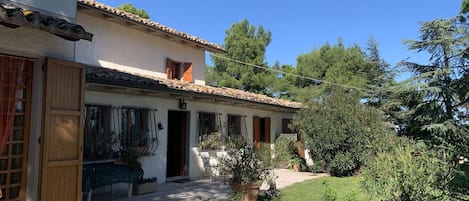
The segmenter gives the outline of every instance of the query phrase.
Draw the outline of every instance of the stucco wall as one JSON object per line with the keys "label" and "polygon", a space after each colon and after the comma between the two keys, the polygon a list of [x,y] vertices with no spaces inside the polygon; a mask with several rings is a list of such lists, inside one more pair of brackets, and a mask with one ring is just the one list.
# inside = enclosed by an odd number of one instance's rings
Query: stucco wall
{"label": "stucco wall", "polygon": [[[158,109],[157,118],[164,126],[163,130],[159,131],[159,146],[154,156],[148,156],[141,159],[142,165],[145,173],[145,177],[157,176],[159,183],[165,182],[166,178],[167,144],[168,137],[167,128],[168,111],[173,110],[178,111],[178,100],[155,97],[119,94],[91,91],[85,91],[85,102],[88,104],[101,104],[119,106],[126,106],[145,107],[153,109]],[[253,135],[252,122],[253,116],[266,117],[271,117],[271,139],[273,140],[276,134],[281,132],[282,123],[281,125],[282,118],[292,118],[293,113],[281,113],[242,107],[237,107],[225,105],[197,102],[186,100],[187,104],[187,109],[190,113],[190,122],[189,155],[189,178],[197,178],[201,176],[203,171],[203,164],[196,147],[197,146],[196,139],[197,133],[198,112],[207,112],[222,113],[222,122],[226,122],[227,118],[227,114],[233,114],[246,115],[246,122],[249,140]]]}
{"label": "stucco wall", "polygon": [[9,0],[12,2],[20,4],[25,5],[30,9],[39,10],[40,12],[44,11],[55,15],[60,15],[65,17],[69,19],[74,18],[75,18],[76,12],[77,1],[75,0]]}
{"label": "stucco wall", "polygon": [[186,62],[191,62],[193,65],[193,78],[196,84],[204,84],[205,60],[205,50],[183,45],[158,36],[121,25],[101,18],[78,12],[77,15],[77,23],[82,25],[89,32],[94,34],[93,42],[91,43],[84,41],[77,42],[77,50],[76,57],[77,61],[85,64],[115,68],[159,77],[166,78],[166,60],[168,57],[175,61]]}
{"label": "stucco wall", "polygon": [[74,60],[74,42],[68,41],[64,39],[46,32],[39,30],[27,27],[21,27],[14,29],[4,27],[0,27],[0,53],[11,54],[21,56],[36,58],[46,56],[68,60]]}

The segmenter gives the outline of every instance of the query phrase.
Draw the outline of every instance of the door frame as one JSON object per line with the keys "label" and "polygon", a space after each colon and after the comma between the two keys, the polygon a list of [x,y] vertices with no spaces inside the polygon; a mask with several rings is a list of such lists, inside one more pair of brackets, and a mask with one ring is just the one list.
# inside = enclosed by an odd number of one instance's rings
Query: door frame
{"label": "door frame", "polygon": [[[168,116],[167,129],[168,133],[167,134],[168,138],[167,142],[166,165],[166,172],[165,174],[166,178],[166,182],[169,182],[177,180],[189,178],[190,164],[189,165],[190,151],[190,146],[189,148],[190,142],[190,119],[191,114],[190,111],[182,110],[168,110]],[[180,135],[185,138],[184,139],[184,143],[183,147],[180,148],[183,149],[184,155],[184,160],[182,165],[185,166],[184,175],[169,177],[168,176],[168,172],[169,148],[169,132],[170,128],[169,115],[171,113],[180,113],[181,116],[184,116],[185,120],[185,129],[184,134]]]}

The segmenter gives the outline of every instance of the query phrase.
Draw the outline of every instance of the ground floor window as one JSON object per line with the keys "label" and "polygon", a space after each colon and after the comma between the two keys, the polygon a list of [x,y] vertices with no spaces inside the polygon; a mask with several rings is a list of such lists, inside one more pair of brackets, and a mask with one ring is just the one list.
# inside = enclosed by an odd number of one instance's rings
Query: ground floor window
{"label": "ground floor window", "polygon": [[0,55],[0,142],[0,188],[2,196],[0,200],[11,201],[20,201],[25,200],[27,162],[29,134],[32,76],[33,61],[26,59],[15,57]]}
{"label": "ground floor window", "polygon": [[104,160],[113,158],[113,145],[116,137],[114,132],[111,131],[111,106],[99,105],[85,105],[84,138],[84,160]]}
{"label": "ground floor window", "polygon": [[227,130],[228,136],[241,136],[242,134],[242,129],[241,125],[242,121],[242,116],[240,115],[228,115],[227,126]]}

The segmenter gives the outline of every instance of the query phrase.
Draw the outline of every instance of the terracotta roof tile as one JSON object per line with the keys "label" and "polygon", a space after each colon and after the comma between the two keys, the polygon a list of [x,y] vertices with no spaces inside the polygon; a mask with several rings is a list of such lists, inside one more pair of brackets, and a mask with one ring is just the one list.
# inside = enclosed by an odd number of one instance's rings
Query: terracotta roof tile
{"label": "terracotta roof tile", "polygon": [[54,16],[46,15],[37,11],[34,11],[21,8],[11,4],[0,3],[0,24],[12,28],[17,28],[21,26],[26,26],[45,31],[71,41],[77,41],[81,39],[92,41],[93,34],[86,32],[84,28],[77,24],[71,23],[63,19]]}
{"label": "terracotta roof tile", "polygon": [[216,87],[196,84],[194,83],[187,83],[177,80],[171,80],[152,76],[136,74],[133,73],[120,71],[103,67],[99,67],[87,66],[86,75],[87,82],[94,83],[115,85],[127,87],[133,87],[157,91],[166,90],[176,90],[182,92],[193,92],[201,94],[213,96],[213,98],[222,97],[228,98],[236,100],[247,101],[263,104],[285,107],[295,109],[300,109],[303,105],[300,103],[282,99],[274,98],[268,96],[231,88],[221,87]]}
{"label": "terracotta roof tile", "polygon": [[219,52],[227,52],[221,45],[213,43],[189,34],[182,32],[176,30],[165,25],[156,22],[150,21],[152,20],[142,18],[138,16],[118,9],[102,3],[86,0],[77,0],[79,4],[83,5],[111,14],[133,21],[146,26],[155,30],[164,32],[174,37],[179,38],[196,43],[204,47],[208,48],[208,50]]}

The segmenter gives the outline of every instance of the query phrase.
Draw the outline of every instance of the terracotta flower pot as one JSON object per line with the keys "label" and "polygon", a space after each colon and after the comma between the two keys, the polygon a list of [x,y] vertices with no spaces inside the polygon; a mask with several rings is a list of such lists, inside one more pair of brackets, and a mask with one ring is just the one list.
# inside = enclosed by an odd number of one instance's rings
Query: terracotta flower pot
{"label": "terracotta flower pot", "polygon": [[257,201],[258,196],[259,192],[260,184],[256,183],[246,184],[235,184],[230,182],[230,186],[231,186],[233,192],[242,194],[241,195],[242,201]]}
{"label": "terracotta flower pot", "polygon": [[300,172],[300,165],[298,164],[293,164],[293,170],[296,172]]}

